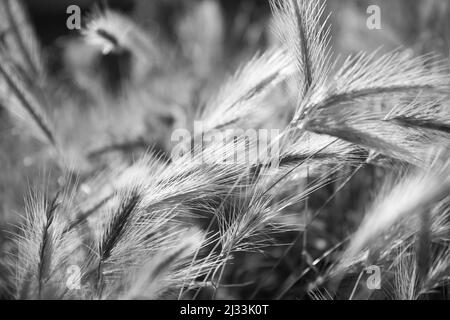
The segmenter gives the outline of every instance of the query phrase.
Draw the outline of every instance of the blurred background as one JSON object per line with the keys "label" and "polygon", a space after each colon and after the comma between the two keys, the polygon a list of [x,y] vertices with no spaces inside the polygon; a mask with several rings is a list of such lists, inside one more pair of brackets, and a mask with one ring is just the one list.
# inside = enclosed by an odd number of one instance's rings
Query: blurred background
{"label": "blurred background", "polygon": [[[338,36],[335,40],[341,50],[350,52],[355,50],[376,48],[382,46],[387,49],[402,46],[417,45],[418,42],[426,42],[431,35],[426,31],[438,31],[432,40],[433,46],[448,54],[448,44],[437,37],[447,31],[450,27],[448,4],[446,0],[340,0],[338,1],[329,1],[328,7],[332,13],[333,33]],[[141,25],[156,28],[165,34],[176,36],[176,26],[183,15],[207,3],[215,3],[209,7],[218,6],[225,25],[228,27],[224,29],[228,40],[249,40],[253,33],[253,40],[258,39],[258,34],[264,32],[267,26],[266,22],[270,17],[270,8],[267,0],[149,0],[42,0],[38,1],[26,0],[28,6],[39,35],[45,45],[51,45],[60,37],[70,35],[71,31],[66,28],[65,23],[68,16],[66,12],[67,7],[71,5],[77,5],[82,9],[82,13],[87,14],[94,6],[109,7],[134,16],[138,19]],[[382,20],[382,30],[368,30],[365,23],[368,16],[366,10],[371,5],[377,5],[381,8]]]}
{"label": "blurred background", "polygon": [[[79,36],[78,30],[67,30],[66,21],[69,16],[66,12],[69,5],[78,5],[81,9],[83,26],[94,8],[110,8],[121,12],[129,16],[154,37],[155,42],[174,44],[187,55],[210,56],[212,63],[230,68],[236,67],[234,61],[241,61],[242,55],[248,55],[277,42],[273,35],[269,2],[265,0],[148,0],[44,0],[38,1],[26,0],[37,33],[44,47],[50,70],[59,71],[61,66],[68,63],[62,59],[71,57],[64,56],[64,49],[70,40]],[[450,27],[450,12],[448,0],[340,0],[328,1],[327,9],[331,15],[333,50],[335,55],[345,55],[363,51],[379,50],[383,52],[400,48],[413,50],[417,54],[435,52],[447,57],[450,51],[448,37]],[[381,29],[370,30],[366,23],[369,16],[367,10],[370,5],[379,5],[381,16]],[[210,45],[209,53],[203,55],[197,52],[206,44]],[[202,31],[202,35],[194,34],[198,31]]]}

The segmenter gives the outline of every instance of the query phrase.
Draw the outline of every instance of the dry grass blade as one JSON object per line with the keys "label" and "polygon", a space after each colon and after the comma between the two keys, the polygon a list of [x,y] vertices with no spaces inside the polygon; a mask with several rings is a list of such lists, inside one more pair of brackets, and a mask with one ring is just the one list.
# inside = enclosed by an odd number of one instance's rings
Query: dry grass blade
{"label": "dry grass blade", "polygon": [[39,98],[33,94],[33,90],[20,76],[17,70],[10,60],[3,51],[0,51],[0,81],[3,81],[0,86],[6,99],[4,103],[7,108],[12,114],[16,114],[21,118],[30,119],[25,121],[28,128],[33,128],[37,127],[39,131],[35,134],[42,137],[49,143],[54,146],[56,145],[56,140],[52,128],[49,123],[49,121],[46,117],[44,109],[41,104]]}
{"label": "dry grass blade", "polygon": [[32,79],[35,77],[42,77],[44,74],[44,68],[40,51],[40,47],[37,39],[31,26],[23,5],[21,0],[2,0],[0,3],[0,15],[2,22],[0,22],[0,33],[3,34],[4,47],[11,57],[16,60],[18,64],[22,67],[22,71]]}

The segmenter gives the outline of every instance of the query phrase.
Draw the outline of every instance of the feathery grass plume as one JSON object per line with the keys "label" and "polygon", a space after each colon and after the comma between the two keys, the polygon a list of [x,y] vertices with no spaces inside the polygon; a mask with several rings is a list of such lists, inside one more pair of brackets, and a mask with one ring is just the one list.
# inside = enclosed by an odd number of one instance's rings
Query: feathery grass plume
{"label": "feathery grass plume", "polygon": [[280,166],[298,163],[300,161],[305,161],[311,171],[311,174],[317,169],[324,165],[341,164],[344,162],[357,164],[365,160],[363,150],[357,146],[339,139],[326,135],[321,135],[310,132],[301,132],[296,141],[290,141],[286,143],[282,150],[280,160]]}
{"label": "feathery grass plume", "polygon": [[416,262],[418,258],[413,251],[407,249],[400,251],[398,255],[394,260],[389,270],[393,272],[394,280],[394,290],[395,298],[405,300],[417,300],[430,294],[449,283],[450,278],[449,273],[450,254],[446,244],[440,248],[430,248],[430,265],[425,274],[420,278],[420,273]]}
{"label": "feathery grass plume", "polygon": [[[111,296],[117,294],[116,288],[128,274],[130,270],[142,266],[151,258],[155,258],[154,263],[162,255],[176,245],[179,240],[186,236],[185,230],[188,222],[183,223],[179,222],[191,215],[189,206],[164,204],[146,206],[144,197],[140,199],[138,195],[130,194],[128,198],[123,195],[119,195],[119,206],[115,212],[110,212],[110,219],[105,215],[103,221],[109,221],[106,228],[99,239],[98,278],[98,294],[100,298]],[[155,269],[154,281],[160,281],[157,276],[164,277],[163,270]],[[172,259],[177,259],[178,254],[168,258],[167,264]],[[165,277],[170,278],[166,273]]]}
{"label": "feathery grass plume", "polygon": [[[279,212],[272,207],[273,196],[270,194],[265,194],[260,190],[254,186],[249,186],[242,195],[231,198],[227,202],[217,207],[211,209],[217,218],[219,227],[216,233],[217,242],[205,260],[212,266],[207,272],[203,281],[203,286],[210,280],[217,282],[216,288],[220,286],[224,270],[228,262],[233,258],[234,254],[241,252],[256,251],[260,249],[263,245],[268,243],[269,237],[269,232],[274,232],[277,228],[274,218]],[[190,278],[194,278],[198,277],[198,271],[190,273]]]}
{"label": "feathery grass plume", "polygon": [[45,113],[45,108],[43,108],[38,97],[33,92],[33,90],[23,79],[10,59],[1,49],[0,51],[0,89],[2,101],[9,111],[24,121],[27,128],[37,128],[32,132],[38,137],[54,146],[56,145],[56,142],[52,127]]}
{"label": "feathery grass plume", "polygon": [[448,242],[447,247],[443,249],[439,250],[439,252],[433,256],[429,271],[422,283],[420,290],[420,294],[422,295],[431,293],[441,287],[450,284],[450,251],[448,248]]}
{"label": "feathery grass plume", "polygon": [[128,190],[138,186],[143,189],[146,206],[157,205],[161,203],[172,204],[188,203],[191,208],[196,208],[203,211],[204,201],[216,201],[221,195],[228,194],[231,188],[239,186],[239,180],[245,171],[247,163],[243,162],[236,163],[234,157],[241,154],[242,148],[247,148],[244,143],[236,144],[232,143],[207,146],[204,150],[187,154],[183,157],[174,159],[169,163],[157,157],[148,156],[143,158],[128,168],[121,166],[102,175],[106,179],[100,179],[86,184],[85,189],[89,193],[80,199],[81,212],[94,212],[108,203],[117,191]]}
{"label": "feathery grass plume", "polygon": [[[361,53],[357,55],[348,57],[332,79],[327,85],[325,90],[314,92],[302,102],[303,108],[312,109],[316,114],[327,108],[338,108],[343,105],[355,104],[370,100],[379,100],[388,95],[390,99],[410,97],[415,97],[419,94],[430,93],[434,94],[445,93],[449,84],[448,68],[443,62],[437,61],[431,56],[424,56],[413,58],[399,51],[385,54],[377,58],[377,52],[370,54]],[[294,119],[294,123],[298,124],[299,114]]]}
{"label": "feathery grass plume", "polygon": [[288,225],[280,218],[283,214],[285,208],[293,204],[298,203],[305,199],[314,191],[326,184],[331,174],[312,181],[298,194],[289,194],[285,196],[273,191],[277,185],[282,183],[289,174],[282,172],[274,175],[269,167],[263,167],[252,184],[241,189],[240,195],[230,199],[227,203],[215,209],[215,216],[217,216],[219,226],[217,237],[219,241],[216,245],[220,251],[217,255],[216,262],[217,266],[214,271],[207,274],[206,279],[212,279],[217,282],[219,287],[226,266],[236,253],[258,251],[271,242],[271,236],[277,233],[296,229],[296,226]]}
{"label": "feathery grass plume", "polygon": [[11,262],[14,266],[16,283],[16,299],[61,299],[66,295],[65,280],[67,266],[77,249],[79,242],[73,233],[66,233],[66,218],[61,210],[67,206],[61,204],[65,201],[70,202],[70,194],[65,192],[49,201],[41,195],[36,194],[30,198],[27,205],[25,221],[20,227],[20,234],[16,235],[15,240],[17,247],[17,254],[11,258]]}
{"label": "feathery grass plume", "polygon": [[[277,180],[269,172],[272,168],[268,166],[261,166],[257,173],[253,170],[256,164],[267,159],[267,155],[262,157],[256,156],[253,161],[236,161],[234,156],[236,153],[240,155],[248,152],[248,145],[240,143],[239,139],[224,145],[212,145],[205,149],[201,156],[204,164],[222,168],[228,172],[231,170],[236,172],[232,175],[232,180],[226,183],[223,197],[216,203],[203,201],[206,210],[216,218],[211,221],[207,229],[215,232],[216,243],[205,260],[206,264],[216,266],[207,272],[203,285],[210,279],[214,279],[223,268],[234,252],[245,250],[256,250],[264,243],[263,239],[259,240],[257,235],[266,227],[269,222],[274,224],[267,229],[274,230],[277,221],[274,217],[280,213],[282,209],[277,210],[268,208],[274,195],[266,189],[270,181]],[[193,274],[197,274],[198,270],[189,274],[191,278],[197,278]],[[216,254],[216,249],[221,250]],[[276,158],[279,155],[271,155]],[[262,178],[265,182],[259,182]],[[183,290],[180,295],[183,296]]]}
{"label": "feathery grass plume", "polygon": [[41,55],[40,46],[34,32],[21,0],[2,0],[0,3],[0,33],[3,40],[0,44],[9,54],[9,55],[20,67],[22,72],[29,77],[29,80],[36,81],[35,77],[40,77],[44,76],[44,68]]}
{"label": "feathery grass plume", "polygon": [[159,58],[157,49],[148,34],[146,33],[130,19],[120,13],[107,9],[103,11],[97,11],[90,19],[87,23],[85,28],[82,32],[87,42],[100,47],[103,54],[108,54],[112,52],[121,52],[125,51],[131,54],[136,59],[132,67],[133,75],[139,80],[146,76],[153,67]]}
{"label": "feathery grass plume", "polygon": [[295,59],[297,68],[299,72],[299,98],[301,99],[306,95],[309,90],[323,86],[329,72],[330,66],[330,56],[331,52],[329,47],[330,37],[330,28],[327,23],[328,17],[324,18],[325,2],[321,1],[312,1],[290,0],[285,1],[275,0],[271,0],[270,3],[274,15],[276,27],[275,31],[281,41],[287,45],[293,58]]}
{"label": "feathery grass plume", "polygon": [[375,152],[402,162],[409,163],[421,167],[427,167],[429,164],[429,148],[432,146],[440,146],[445,145],[443,139],[430,132],[418,129],[412,126],[407,127],[399,126],[395,123],[384,120],[384,112],[365,110],[356,110],[351,106],[342,106],[338,110],[330,109],[325,110],[313,118],[308,120],[304,126],[306,129],[316,133],[330,135],[352,143],[373,152]]}
{"label": "feathery grass plume", "polygon": [[[283,210],[308,198],[309,195],[338,179],[336,175],[337,172],[345,173],[349,168],[358,164],[362,165],[365,155],[359,154],[358,149],[344,143],[340,145],[338,139],[325,136],[315,136],[312,138],[321,137],[325,138],[311,139],[310,141],[307,133],[300,138],[297,145],[291,145],[287,144],[287,148],[282,151],[271,159],[264,158],[255,171],[256,183],[262,188],[266,188],[265,192],[271,194],[278,199],[280,195],[286,194],[291,196],[284,200],[282,208]],[[342,154],[334,153],[343,150]],[[336,148],[332,147],[336,143]],[[270,166],[265,164],[270,162]],[[292,190],[297,190],[294,194]]]}
{"label": "feathery grass plume", "polygon": [[371,255],[377,256],[379,242],[391,239],[385,234],[397,223],[405,217],[413,217],[417,214],[430,209],[433,204],[438,203],[444,198],[448,196],[450,188],[450,173],[449,175],[450,164],[447,159],[439,159],[438,157],[433,166],[427,170],[420,170],[416,173],[407,175],[400,180],[394,187],[390,188],[385,186],[385,189],[373,203],[361,225],[353,236],[349,245],[343,254],[337,269],[351,265],[358,259],[367,247],[372,247],[376,250]]}
{"label": "feathery grass plume", "polygon": [[[420,251],[420,243],[422,240],[422,228],[426,231],[428,247],[446,247],[449,239],[450,224],[449,223],[449,200],[447,196],[446,198],[434,205],[429,211],[431,224],[423,225],[420,215],[411,216],[407,216],[394,227],[391,232],[392,237],[386,237],[386,241],[378,246],[381,252],[378,262],[381,264],[396,264],[396,258],[401,259],[397,252],[408,252],[409,255],[415,258],[414,262],[418,262]],[[425,256],[427,261],[434,263],[434,257],[438,255],[431,248]],[[425,272],[422,271],[422,275],[417,274],[417,278],[429,273],[429,271]],[[391,238],[396,238],[391,243],[387,240]],[[416,272],[421,271],[416,268],[419,266],[415,264]],[[432,265],[427,268],[431,269]],[[423,285],[424,281],[419,284]]]}
{"label": "feathery grass plume", "polygon": [[447,139],[450,139],[450,109],[449,102],[445,99],[437,99],[434,101],[423,101],[419,96],[411,102],[407,103],[401,103],[396,107],[393,108],[386,117],[385,121],[391,121],[401,126],[408,127],[412,127],[429,131],[433,131],[437,134],[446,134]]}
{"label": "feathery grass plume", "polygon": [[[129,249],[138,250],[143,247],[134,247],[138,243],[133,242],[131,248],[127,245],[131,243],[124,241],[124,237],[130,237],[130,228],[135,218],[140,199],[140,195],[138,190],[131,190],[129,194],[125,194],[117,199],[118,203],[118,207],[113,211],[104,216],[104,220],[101,221],[105,226],[98,240],[97,284],[95,284],[99,297],[102,297],[106,282],[111,280],[105,279],[109,274],[114,272],[108,270],[109,265],[113,268],[120,268],[120,271],[115,271],[119,274],[127,268],[131,267],[133,261],[129,258],[125,260],[126,254],[130,254]],[[127,252],[121,251],[126,245]]]}
{"label": "feathery grass plume", "polygon": [[232,191],[234,187],[239,186],[238,177],[243,173],[239,166],[221,166],[194,161],[189,156],[162,166],[155,166],[149,176],[140,178],[142,182],[127,180],[132,176],[123,174],[125,181],[122,188],[115,191],[115,193],[99,211],[104,213],[98,217],[96,230],[98,245],[98,257],[97,261],[99,277],[99,295],[102,296],[103,286],[110,286],[114,279],[121,276],[126,269],[140,262],[147,254],[151,254],[157,250],[162,242],[168,241],[180,232],[180,222],[191,223],[196,216],[203,214]]}
{"label": "feathery grass plume", "polygon": [[76,196],[76,201],[78,209],[71,218],[74,228],[85,221],[100,209],[107,204],[118,191],[132,188],[134,186],[141,186],[145,184],[146,179],[150,178],[152,173],[165,165],[158,157],[154,157],[149,155],[142,158],[131,165],[126,164],[121,162],[112,164],[95,175],[82,182],[79,187]]}
{"label": "feathery grass plume", "polygon": [[[375,53],[368,55],[363,53],[348,58],[333,78],[327,81],[326,77],[329,72],[328,35],[325,22],[321,24],[320,17],[323,13],[323,7],[319,6],[317,2],[306,2],[298,4],[295,0],[281,3],[272,2],[272,6],[280,21],[286,20],[290,23],[280,23],[282,38],[292,47],[296,48],[297,54],[303,64],[302,73],[305,77],[306,86],[302,90],[299,101],[299,106],[292,122],[293,125],[321,134],[329,134],[363,147],[369,148],[381,153],[386,153],[393,158],[419,165],[424,165],[422,156],[427,152],[420,150],[419,156],[415,152],[426,142],[426,137],[419,136],[420,140],[414,144],[415,139],[406,133],[402,136],[394,135],[392,131],[397,131],[397,127],[380,128],[377,122],[368,121],[364,123],[361,114],[353,115],[353,109],[347,114],[341,115],[336,119],[337,110],[347,106],[346,111],[358,102],[369,100],[380,100],[388,94],[399,97],[414,96],[423,91],[428,92],[443,91],[449,86],[448,75],[443,71],[447,69],[442,63],[433,61],[433,57],[427,56],[416,58],[411,58],[399,52],[390,53],[377,58]],[[322,63],[317,63],[319,70],[316,74],[318,86],[311,86],[312,73],[308,66],[308,56],[316,57]],[[386,141],[373,134],[366,134],[365,127],[372,128],[394,141]],[[304,21],[313,20],[310,37],[305,32]],[[315,45],[310,45],[314,54],[308,54],[308,38]],[[365,112],[367,120],[375,120],[370,118],[370,112]],[[292,36],[294,31],[300,34],[297,38]],[[307,110],[308,118],[303,122]],[[354,116],[350,121],[345,117]],[[324,32],[325,36],[321,37]],[[294,43],[290,42],[295,39]]]}
{"label": "feathery grass plume", "polygon": [[[267,227],[267,224],[273,220],[273,216],[279,213],[275,210],[271,210],[271,202],[272,198],[270,194],[263,195],[263,191],[250,187],[246,194],[236,199],[236,201],[231,203],[231,208],[226,208],[227,212],[223,212],[219,214],[220,234],[220,240],[222,243],[222,250],[225,255],[228,252],[234,252],[252,250],[256,250],[264,243],[264,238],[258,239],[256,236],[258,232]],[[265,234],[267,236],[267,228]]]}
{"label": "feathery grass plume", "polygon": [[271,49],[261,54],[257,54],[248,62],[237,70],[233,76],[229,78],[221,88],[217,95],[208,101],[205,106],[200,112],[199,118],[203,123],[205,133],[212,130],[220,130],[228,128],[238,128],[244,125],[247,127],[252,123],[257,124],[259,122],[272,116],[273,115],[267,115],[264,100],[271,91],[279,84],[284,81],[295,72],[293,61],[284,49]]}
{"label": "feathery grass plume", "polygon": [[[440,287],[446,285],[450,279],[449,274],[449,270],[450,256],[448,247],[450,231],[450,198],[448,195],[430,211],[427,217],[429,221],[423,221],[423,218],[417,222],[420,226],[415,228],[420,230],[416,240],[416,247],[414,253],[417,255],[416,260],[416,267],[418,270],[418,277],[420,281],[418,296],[429,294]],[[424,252],[427,247],[429,252]]]}
{"label": "feathery grass plume", "polygon": [[404,300],[416,300],[418,292],[417,267],[414,255],[410,253],[406,250],[398,250],[398,262],[393,266],[394,280],[394,289],[395,299]]}
{"label": "feathery grass plume", "polygon": [[[364,254],[347,263],[339,266],[330,273],[331,279],[339,279],[343,271],[356,271],[356,265],[368,259],[367,263],[378,266],[383,269],[383,277],[381,285],[383,296],[389,299],[402,299],[406,300],[419,299],[427,296],[448,283],[448,246],[450,226],[449,221],[449,200],[448,196],[425,210],[429,215],[431,223],[424,226],[421,216],[422,211],[418,211],[416,215],[406,215],[389,228],[369,245],[368,255]],[[365,291],[364,296],[369,299],[374,292]],[[424,241],[423,232],[425,228],[428,241]],[[427,248],[428,252],[424,255],[421,248]],[[422,264],[424,259],[427,264]],[[361,292],[355,296],[360,296]]]}
{"label": "feathery grass plume", "polygon": [[[201,250],[205,243],[204,242],[205,235],[200,231],[195,229],[190,229],[180,232],[178,238],[167,241],[166,245],[159,251],[154,253],[145,264],[141,265],[124,277],[120,292],[119,299],[131,300],[152,299],[156,299],[164,297],[169,297],[184,283],[192,283],[196,279],[187,280],[187,269],[190,259],[195,259],[194,255]],[[195,260],[196,268],[206,266],[201,261]]]}

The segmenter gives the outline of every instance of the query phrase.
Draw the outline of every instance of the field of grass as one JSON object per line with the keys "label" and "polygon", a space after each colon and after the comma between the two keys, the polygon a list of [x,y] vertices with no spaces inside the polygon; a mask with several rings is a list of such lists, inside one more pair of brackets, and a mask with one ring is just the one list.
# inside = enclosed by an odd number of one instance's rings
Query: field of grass
{"label": "field of grass", "polygon": [[[450,2],[445,0],[343,1],[301,0],[240,1],[235,7],[213,0],[191,1],[136,1],[135,9],[130,15],[110,8],[95,8],[82,16],[82,29],[44,47],[22,1],[0,0],[0,299],[343,299],[377,299],[400,300],[445,299],[449,298],[450,262]],[[367,8],[375,3],[380,9],[381,29],[369,29]]]}

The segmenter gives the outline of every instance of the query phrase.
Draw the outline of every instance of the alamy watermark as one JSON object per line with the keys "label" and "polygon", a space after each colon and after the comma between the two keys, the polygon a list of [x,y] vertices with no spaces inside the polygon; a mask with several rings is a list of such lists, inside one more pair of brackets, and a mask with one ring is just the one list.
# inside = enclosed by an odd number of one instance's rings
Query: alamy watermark
{"label": "alamy watermark", "polygon": [[66,27],[70,30],[80,30],[81,28],[81,8],[77,5],[71,5],[67,7],[66,12],[69,16],[66,21]]}
{"label": "alamy watermark", "polygon": [[381,270],[380,266],[373,265],[366,267],[365,272],[365,273],[369,275],[366,281],[366,285],[368,289],[373,290],[377,290],[381,288]]}
{"label": "alamy watermark", "polygon": [[[77,5],[71,5],[67,7],[66,12],[69,15],[66,21],[66,27],[70,30],[79,30],[82,28],[81,21],[82,18],[81,13],[81,8]],[[382,29],[381,18],[381,10],[380,6],[376,5],[371,5],[367,7],[366,13],[370,16],[368,16],[366,21],[366,25],[369,30],[378,30]]]}
{"label": "alamy watermark", "polygon": [[367,28],[370,30],[380,30],[382,29],[381,18],[381,8],[377,5],[369,5],[366,12],[369,15],[366,21]]}
{"label": "alamy watermark", "polygon": [[280,152],[279,139],[281,132],[279,129],[247,129],[237,128],[221,130],[205,130],[205,124],[201,121],[195,121],[193,131],[181,128],[174,130],[171,136],[172,148],[171,159],[175,161],[179,159],[188,157],[193,161],[236,164],[253,164],[263,160],[270,160],[270,166],[278,166],[278,161]]}

